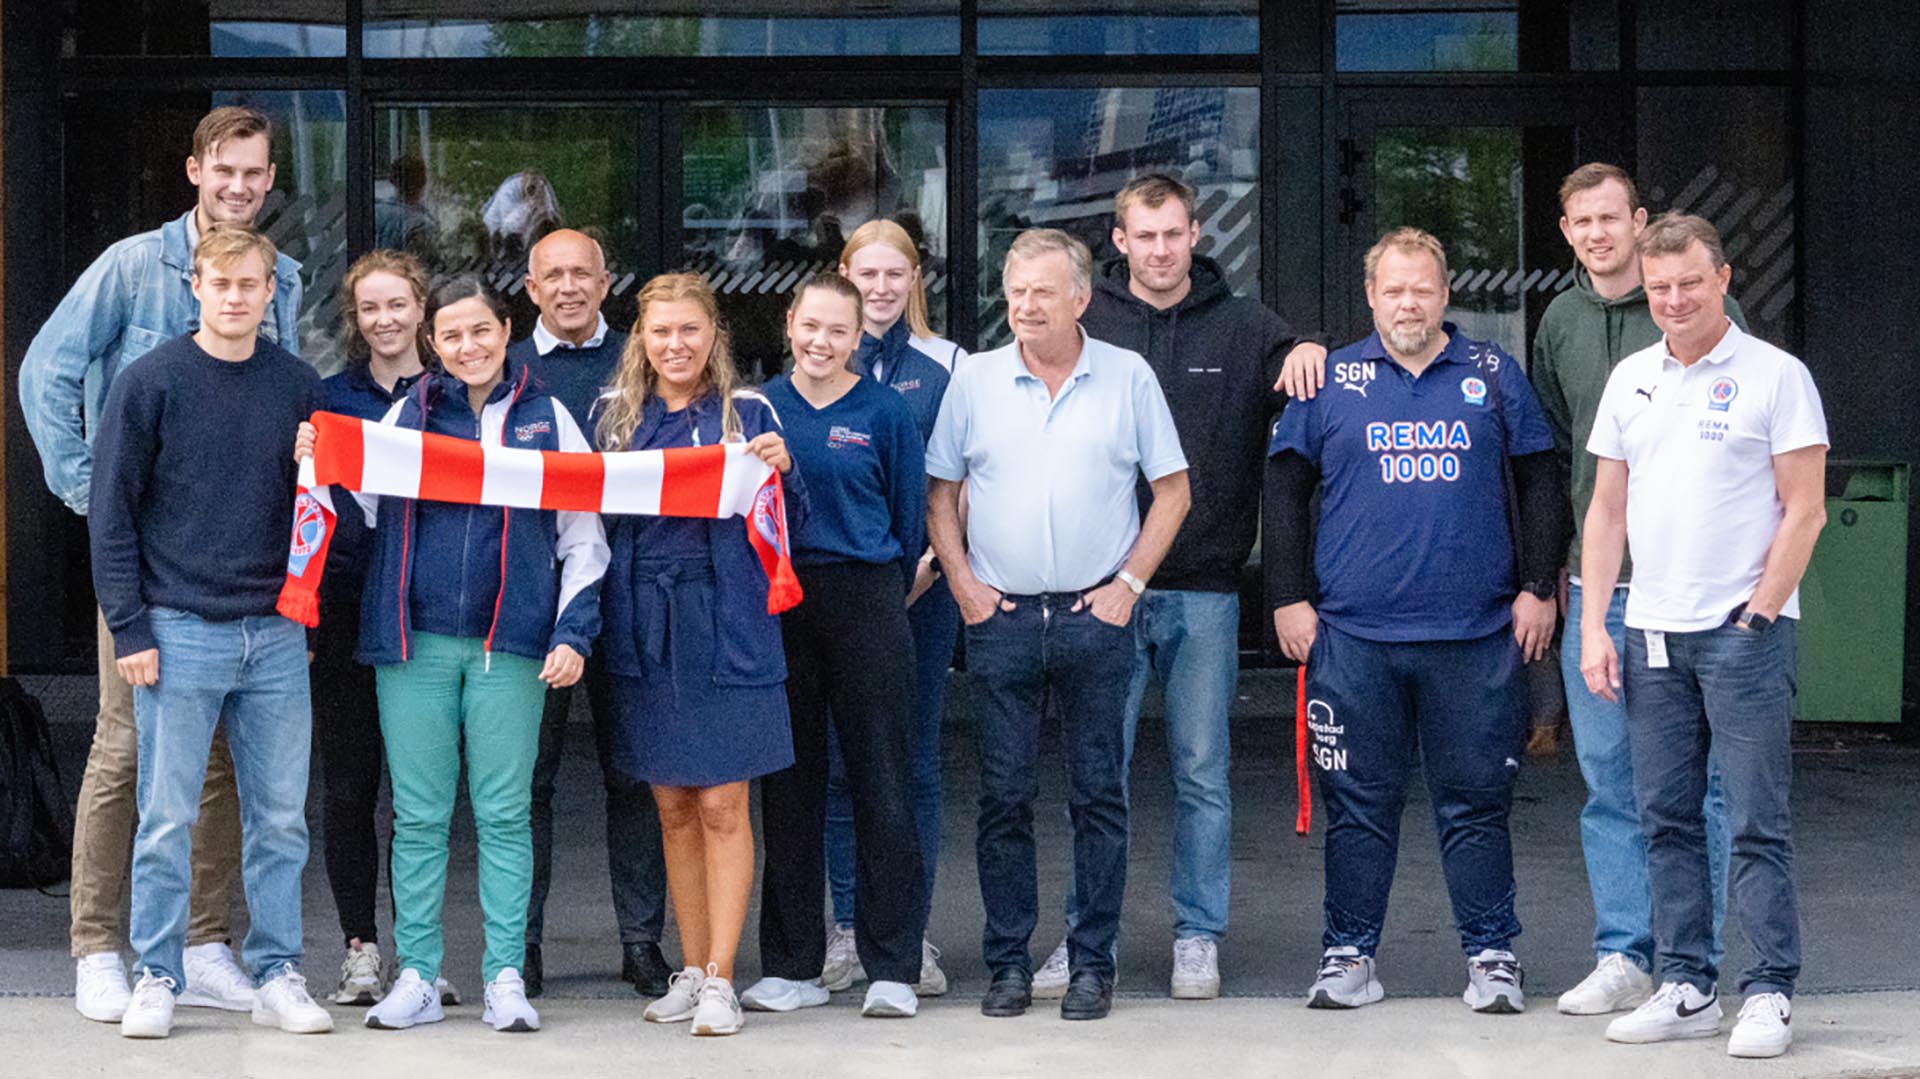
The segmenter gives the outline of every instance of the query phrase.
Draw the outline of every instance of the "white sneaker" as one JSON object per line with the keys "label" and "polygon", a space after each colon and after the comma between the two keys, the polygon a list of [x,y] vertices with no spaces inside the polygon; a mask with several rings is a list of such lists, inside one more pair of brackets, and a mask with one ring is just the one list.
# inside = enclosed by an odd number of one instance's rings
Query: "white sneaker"
{"label": "white sneaker", "polygon": [[100,952],[76,959],[75,1004],[78,1011],[86,1018],[97,1022],[120,1023],[132,996],[120,955],[116,952]]}
{"label": "white sneaker", "polygon": [[923,938],[922,964],[918,981],[912,989],[918,997],[936,997],[946,994],[949,989],[949,981],[938,961],[941,955],[940,950],[929,941]]}
{"label": "white sneaker", "polygon": [[176,1002],[176,984],[173,978],[155,975],[147,970],[132,991],[120,1023],[122,1036],[128,1038],[151,1039],[166,1038],[170,1033],[171,1023]]}
{"label": "white sneaker", "polygon": [[329,1013],[309,996],[304,977],[290,966],[282,966],[255,991],[251,1014],[255,1025],[276,1026],[283,1031],[296,1034],[326,1033],[333,1031],[333,1021]]}
{"label": "white sneaker", "polygon": [[399,1030],[422,1024],[441,1022],[445,1017],[439,993],[414,970],[409,968],[402,971],[382,998],[367,1011],[364,1024],[370,1029]]}
{"label": "white sneaker", "polygon": [[1032,997],[1036,999],[1057,999],[1065,996],[1070,974],[1068,942],[1064,939],[1053,951],[1039,970],[1035,972],[1031,985]]}
{"label": "white sneaker", "polygon": [[706,975],[698,968],[690,966],[670,976],[668,993],[649,1004],[642,1015],[646,1021],[660,1023],[675,1023],[692,1019],[698,1006],[700,992]]}
{"label": "white sneaker", "polygon": [[690,1033],[697,1037],[732,1035],[741,1030],[744,1024],[744,1016],[729,980],[718,977],[711,966],[700,987],[697,1006],[693,1015]]}
{"label": "white sneaker", "polygon": [[819,979],[795,980],[765,976],[739,996],[739,1003],[748,1009],[771,1012],[790,1012],[798,1009],[823,1005],[829,1002],[831,996]]}
{"label": "white sneaker", "polygon": [[904,983],[880,980],[870,983],[862,1008],[862,1016],[877,1018],[910,1018],[917,1014],[918,1000],[913,988]]}
{"label": "white sneaker", "polygon": [[1716,994],[1704,994],[1689,983],[1667,982],[1646,1002],[1632,1012],[1611,1021],[1605,1035],[1609,1041],[1637,1044],[1684,1038],[1709,1037],[1717,1035],[1723,1014]]}
{"label": "white sneaker", "polygon": [[387,979],[384,964],[377,944],[362,942],[350,948],[342,961],[338,986],[330,998],[334,1004],[365,1007],[379,1002],[386,993]]}
{"label": "white sneaker", "polygon": [[1744,1058],[1765,1058],[1778,1056],[1786,1052],[1792,1043],[1791,1018],[1791,1001],[1783,993],[1769,992],[1748,996],[1742,1006],[1736,1025],[1731,1034],[1728,1049],[1729,1056]]}
{"label": "white sneaker", "polygon": [[1650,997],[1653,988],[1651,977],[1627,956],[1620,953],[1610,953],[1600,959],[1594,970],[1579,984],[1560,995],[1556,1006],[1559,1013],[1571,1015],[1599,1015],[1638,1007]]}
{"label": "white sneaker", "polygon": [[434,986],[439,994],[441,1004],[446,1008],[461,1005],[461,996],[458,990],[443,975],[435,977]]}
{"label": "white sneaker", "polygon": [[1462,995],[1463,1001],[1475,1012],[1491,1014],[1518,1014],[1524,1011],[1524,974],[1513,952],[1503,949],[1483,949],[1468,960],[1469,982]]}
{"label": "white sneaker", "polygon": [[1350,946],[1338,946],[1324,950],[1322,963],[1308,992],[1307,1007],[1315,1009],[1351,1009],[1378,1002],[1384,998],[1384,988],[1377,978],[1375,960]]}
{"label": "white sneaker", "polygon": [[1191,937],[1178,939],[1174,942],[1170,994],[1173,999],[1213,999],[1219,997],[1221,984],[1218,969],[1217,942],[1209,938]]}
{"label": "white sneaker", "polygon": [[523,979],[517,969],[509,967],[500,970],[484,989],[484,1008],[481,1020],[500,1032],[532,1032],[540,1029],[540,1020],[537,1012],[527,998]]}
{"label": "white sneaker", "polygon": [[853,928],[835,924],[829,930],[827,941],[826,957],[821,978],[822,984],[831,992],[839,992],[851,987],[855,982],[866,980],[866,974],[858,956]]}
{"label": "white sneaker", "polygon": [[179,1006],[212,1008],[231,1011],[251,1011],[254,1005],[254,986],[252,978],[240,968],[228,946],[220,941],[185,948],[183,955],[183,971],[185,984],[178,1001]]}

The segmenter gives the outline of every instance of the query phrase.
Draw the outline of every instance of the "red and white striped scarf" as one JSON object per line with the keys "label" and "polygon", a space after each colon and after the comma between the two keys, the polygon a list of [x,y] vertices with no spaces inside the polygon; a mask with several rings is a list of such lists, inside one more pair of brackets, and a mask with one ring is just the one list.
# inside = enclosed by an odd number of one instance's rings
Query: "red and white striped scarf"
{"label": "red and white striped scarf", "polygon": [[589,453],[514,449],[412,430],[327,412],[315,412],[310,419],[317,431],[313,456],[301,463],[287,576],[276,610],[308,627],[319,624],[318,590],[336,520],[328,486],[381,496],[517,508],[695,518],[745,517],[748,538],[769,578],[768,613],[777,614],[796,606],[803,596],[791,562],[780,474],[738,443],[648,451]]}

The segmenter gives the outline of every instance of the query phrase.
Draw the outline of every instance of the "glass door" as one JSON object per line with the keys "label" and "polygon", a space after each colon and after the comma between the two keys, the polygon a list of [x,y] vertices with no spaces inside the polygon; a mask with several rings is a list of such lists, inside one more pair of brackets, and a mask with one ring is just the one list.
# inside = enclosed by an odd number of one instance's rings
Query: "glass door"
{"label": "glass door", "polygon": [[1558,188],[1565,175],[1581,163],[1597,160],[1625,163],[1620,117],[1623,112],[1604,95],[1575,91],[1526,93],[1393,88],[1344,91],[1335,151],[1328,163],[1334,197],[1329,216],[1331,258],[1325,270],[1336,336],[1346,342],[1372,331],[1362,269],[1363,254],[1385,231],[1407,225],[1432,232],[1448,250],[1451,297],[1449,316],[1467,336],[1494,341],[1524,363],[1539,317],[1557,292],[1571,283],[1574,260],[1559,232]]}

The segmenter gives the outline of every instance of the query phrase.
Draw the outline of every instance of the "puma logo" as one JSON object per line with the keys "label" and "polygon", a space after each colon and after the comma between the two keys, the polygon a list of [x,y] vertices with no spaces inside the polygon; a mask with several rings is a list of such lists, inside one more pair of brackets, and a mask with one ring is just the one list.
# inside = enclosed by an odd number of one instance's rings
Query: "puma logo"
{"label": "puma logo", "polygon": [[1645,396],[1650,404],[1653,400],[1653,394],[1654,390],[1650,388],[1636,388],[1634,394]]}

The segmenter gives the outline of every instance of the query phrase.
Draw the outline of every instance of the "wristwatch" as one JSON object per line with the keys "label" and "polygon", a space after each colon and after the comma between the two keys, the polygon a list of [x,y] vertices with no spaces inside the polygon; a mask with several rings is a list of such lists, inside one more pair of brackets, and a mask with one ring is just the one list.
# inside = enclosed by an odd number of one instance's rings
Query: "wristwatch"
{"label": "wristwatch", "polygon": [[1122,568],[1115,573],[1115,578],[1125,584],[1135,596],[1141,595],[1146,587],[1146,583]]}
{"label": "wristwatch", "polygon": [[1763,632],[1771,628],[1773,620],[1747,609],[1743,609],[1735,620],[1735,625],[1741,629],[1756,632]]}

